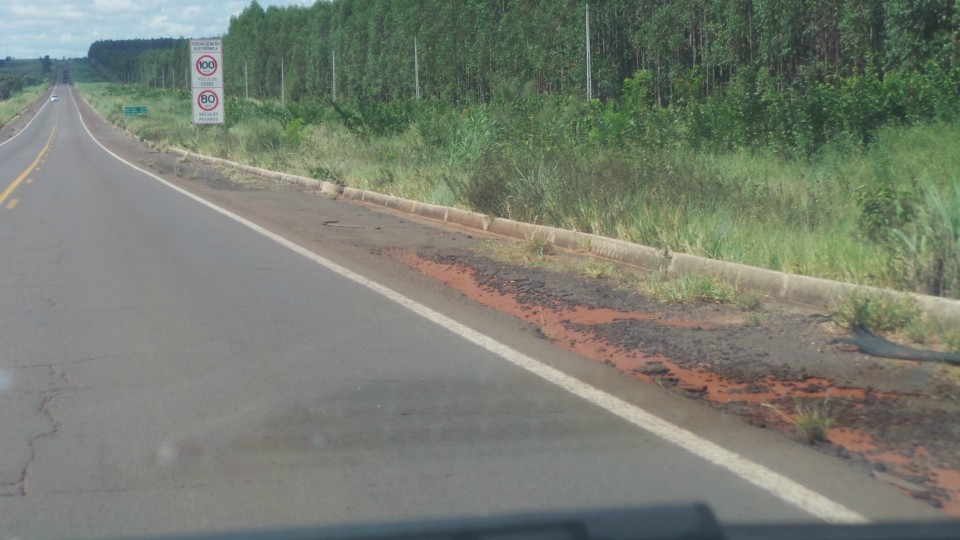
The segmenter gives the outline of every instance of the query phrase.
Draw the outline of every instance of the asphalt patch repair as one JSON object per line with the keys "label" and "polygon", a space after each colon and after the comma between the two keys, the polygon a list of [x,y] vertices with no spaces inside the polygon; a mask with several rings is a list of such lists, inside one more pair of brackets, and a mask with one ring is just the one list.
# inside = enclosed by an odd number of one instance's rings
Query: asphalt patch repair
{"label": "asphalt patch repair", "polygon": [[[824,317],[789,309],[766,308],[761,324],[748,323],[744,313],[734,306],[704,303],[666,303],[611,282],[566,271],[505,262],[466,249],[422,249],[418,250],[386,250],[382,253],[461,292],[473,301],[516,317],[541,337],[648,384],[654,384],[734,415],[753,425],[777,431],[869,470],[879,479],[954,516],[960,516],[960,392],[960,368],[870,357],[841,344],[831,343],[839,331]],[[815,413],[832,421],[824,441],[811,441],[796,428],[801,416]]]}

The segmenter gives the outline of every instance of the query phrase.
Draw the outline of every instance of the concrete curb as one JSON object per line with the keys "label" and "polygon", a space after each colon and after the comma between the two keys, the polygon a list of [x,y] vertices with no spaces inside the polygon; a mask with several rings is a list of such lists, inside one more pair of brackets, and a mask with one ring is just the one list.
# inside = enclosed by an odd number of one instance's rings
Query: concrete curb
{"label": "concrete curb", "polygon": [[343,188],[337,184],[312,178],[276,172],[261,168],[242,164],[219,158],[200,154],[177,148],[169,148],[167,152],[189,159],[194,159],[208,163],[233,168],[249,174],[291,184],[299,185],[331,195],[338,195],[343,192]]}
{"label": "concrete curb", "polygon": [[674,253],[607,237],[511,220],[455,208],[424,203],[365,190],[339,186],[330,182],[272,171],[172,148],[169,152],[190,158],[234,168],[255,175],[319,190],[325,193],[430,219],[519,240],[528,240],[541,235],[552,245],[564,249],[589,252],[598,256],[648,269],[677,275],[700,274],[718,278],[734,286],[748,289],[773,297],[810,305],[829,308],[840,298],[853,292],[872,294],[882,293],[913,300],[926,316],[951,324],[960,324],[960,300],[897,291],[787,273],[680,253]]}

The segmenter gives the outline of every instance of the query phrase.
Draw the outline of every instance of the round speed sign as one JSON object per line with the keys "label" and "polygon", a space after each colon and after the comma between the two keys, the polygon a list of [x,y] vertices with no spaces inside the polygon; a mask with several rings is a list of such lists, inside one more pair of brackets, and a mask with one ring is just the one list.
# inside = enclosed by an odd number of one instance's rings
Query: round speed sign
{"label": "round speed sign", "polygon": [[219,102],[219,99],[215,91],[210,90],[204,90],[197,95],[197,104],[201,110],[208,112],[213,111],[217,106]]}
{"label": "round speed sign", "polygon": [[195,66],[197,73],[203,76],[212,76],[217,73],[218,66],[218,62],[213,56],[207,55],[203,55],[197,59]]}

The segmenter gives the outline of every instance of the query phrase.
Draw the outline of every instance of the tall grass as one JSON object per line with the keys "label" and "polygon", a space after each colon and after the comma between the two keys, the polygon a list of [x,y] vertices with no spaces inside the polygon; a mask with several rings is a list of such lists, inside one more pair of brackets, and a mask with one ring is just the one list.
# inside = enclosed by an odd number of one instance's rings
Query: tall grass
{"label": "tall grass", "polygon": [[890,268],[890,274],[900,280],[902,285],[912,286],[928,294],[960,298],[960,185],[954,184],[945,197],[933,186],[924,186],[924,202],[915,221],[903,229],[894,229],[892,236],[893,263]]}
{"label": "tall grass", "polygon": [[[96,108],[114,123],[157,144],[182,147],[243,162],[336,181],[352,186],[439,204],[454,205],[511,218],[596,233],[681,252],[814,276],[960,297],[958,244],[960,237],[960,122],[880,127],[867,146],[836,141],[824,145],[813,155],[786,156],[775,147],[721,151],[695,150],[686,146],[595,143],[596,117],[590,103],[558,97],[520,97],[507,102],[471,106],[461,110],[439,104],[404,116],[388,129],[372,129],[345,106],[318,108],[312,116],[266,103],[240,100],[229,101],[227,126],[191,126],[187,93],[95,83],[77,85]],[[123,118],[123,104],[148,105],[151,114],[143,118]]]}
{"label": "tall grass", "polygon": [[[227,103],[228,123],[223,126],[195,126],[191,124],[190,97],[185,91],[153,89],[104,83],[79,82],[76,86],[98,112],[118,127],[163,147],[175,146],[252,165],[281,170],[294,174],[334,180],[355,187],[442,204],[459,205],[446,182],[464,175],[462,162],[450,160],[448,151],[425,144],[416,126],[411,126],[397,135],[370,137],[355,133],[336,119],[319,119],[315,124],[306,124],[273,111],[273,104],[233,99]],[[123,105],[146,105],[150,113],[142,117],[123,117]],[[243,112],[231,119],[230,107]]]}

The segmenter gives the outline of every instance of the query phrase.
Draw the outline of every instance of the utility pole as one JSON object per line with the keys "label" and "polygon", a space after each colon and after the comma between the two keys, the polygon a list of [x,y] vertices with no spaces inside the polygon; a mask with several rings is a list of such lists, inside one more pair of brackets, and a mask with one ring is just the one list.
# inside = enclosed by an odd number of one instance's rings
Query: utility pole
{"label": "utility pole", "polygon": [[415,36],[414,41],[414,49],[415,71],[415,80],[416,98],[419,102],[421,96],[420,95],[420,83],[419,79],[418,58],[417,38]]}
{"label": "utility pole", "polygon": [[281,106],[285,106],[285,88],[284,67],[284,61],[282,56],[281,59]]}
{"label": "utility pole", "polygon": [[589,4],[586,4],[585,15],[585,32],[586,54],[586,89],[587,101],[592,100],[592,77],[591,56],[590,35],[589,22],[590,24],[589,8]]}
{"label": "utility pole", "polygon": [[336,73],[335,54],[335,50],[331,52],[332,72],[332,100],[336,101],[337,97],[336,96]]}

